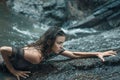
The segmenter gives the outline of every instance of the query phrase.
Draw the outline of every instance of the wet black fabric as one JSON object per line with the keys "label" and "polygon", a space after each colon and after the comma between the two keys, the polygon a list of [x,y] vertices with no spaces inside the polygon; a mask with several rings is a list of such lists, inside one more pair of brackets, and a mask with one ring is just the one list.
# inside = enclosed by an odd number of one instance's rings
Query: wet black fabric
{"label": "wet black fabric", "polygon": [[32,67],[33,64],[24,59],[24,49],[20,48],[12,47],[12,56],[10,56],[10,61],[15,69],[23,69],[21,70],[26,69],[27,69],[31,67]]}

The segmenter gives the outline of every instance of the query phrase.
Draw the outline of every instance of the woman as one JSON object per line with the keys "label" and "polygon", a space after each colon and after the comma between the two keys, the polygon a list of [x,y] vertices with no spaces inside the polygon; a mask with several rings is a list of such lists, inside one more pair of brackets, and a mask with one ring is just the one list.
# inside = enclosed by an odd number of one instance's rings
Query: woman
{"label": "woman", "polygon": [[73,58],[75,58],[90,57],[95,56],[99,58],[103,61],[104,61],[104,56],[109,56],[114,55],[117,53],[115,52],[111,50],[112,51],[98,52],[76,52],[68,51],[63,49],[63,44],[65,41],[66,37],[65,33],[59,28],[57,27],[53,27],[51,28],[50,28],[41,36],[39,40],[34,43],[33,43],[22,48],[18,48],[6,46],[1,47],[0,50],[1,53],[7,68],[8,68],[8,69],[13,75],[17,77],[18,80],[20,80],[20,76],[21,77],[25,78],[29,76],[28,73],[31,73],[28,71],[23,71],[23,69],[29,65],[29,66],[33,64],[38,64],[42,62],[44,60],[48,58],[51,53],[54,54],[59,54]]}

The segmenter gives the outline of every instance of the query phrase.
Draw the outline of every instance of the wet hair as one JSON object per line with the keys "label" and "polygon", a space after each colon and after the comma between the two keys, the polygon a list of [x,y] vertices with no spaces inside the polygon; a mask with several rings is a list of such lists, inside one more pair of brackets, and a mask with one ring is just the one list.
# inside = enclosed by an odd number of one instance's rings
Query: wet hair
{"label": "wet hair", "polygon": [[32,46],[41,51],[42,51],[43,54],[47,54],[50,50],[51,51],[52,46],[54,45],[55,41],[58,36],[65,36],[67,35],[63,32],[64,31],[60,29],[62,28],[56,27],[50,27],[37,41],[36,42],[29,45],[27,46]]}

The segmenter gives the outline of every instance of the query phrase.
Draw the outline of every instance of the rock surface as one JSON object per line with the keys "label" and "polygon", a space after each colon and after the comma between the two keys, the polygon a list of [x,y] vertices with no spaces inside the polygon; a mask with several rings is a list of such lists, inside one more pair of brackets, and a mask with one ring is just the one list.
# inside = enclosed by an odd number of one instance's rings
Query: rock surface
{"label": "rock surface", "polygon": [[[48,61],[48,63],[40,65],[39,66],[40,71],[34,73],[31,78],[28,78],[28,80],[35,80],[39,79],[50,80],[85,80],[119,80],[120,76],[119,78],[120,64],[119,65],[120,60],[120,48],[119,43],[120,45],[120,38],[119,40],[120,35],[120,31],[119,33],[120,27],[113,30],[104,32],[99,34],[93,35],[79,39],[72,40],[65,43],[65,48],[66,46],[68,50],[69,49],[74,51],[78,50],[76,51],[103,51],[112,49],[118,52],[116,56],[105,57],[106,62],[101,62],[101,60],[97,58],[91,58],[75,59],[71,59],[64,57],[59,56]],[[84,44],[86,46],[83,46]],[[82,46],[80,46],[81,44]],[[43,66],[45,67],[42,67]]]}

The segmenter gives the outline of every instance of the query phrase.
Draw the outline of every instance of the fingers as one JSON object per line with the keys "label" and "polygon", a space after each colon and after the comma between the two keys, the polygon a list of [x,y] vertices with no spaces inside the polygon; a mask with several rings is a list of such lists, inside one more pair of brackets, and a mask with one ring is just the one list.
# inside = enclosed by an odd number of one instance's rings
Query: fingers
{"label": "fingers", "polygon": [[115,56],[117,53],[118,52],[114,51],[111,53],[111,56]]}
{"label": "fingers", "polygon": [[115,56],[117,55],[113,55],[111,56]]}
{"label": "fingers", "polygon": [[106,60],[102,57],[101,59],[103,63],[105,61]]}
{"label": "fingers", "polygon": [[103,63],[105,61],[104,57],[107,56],[114,56],[118,53],[116,51],[110,50],[108,51],[103,52],[103,54],[99,54],[98,56],[102,61]]}
{"label": "fingers", "polygon": [[32,73],[28,71],[20,71],[18,75],[17,74],[17,79],[20,80],[20,77],[25,78],[29,77],[28,73]]}
{"label": "fingers", "polygon": [[20,74],[19,76],[23,78],[28,78],[24,75],[26,74]]}
{"label": "fingers", "polygon": [[116,55],[118,53],[116,51],[110,50],[103,53],[105,54],[102,56],[109,56]]}
{"label": "fingers", "polygon": [[27,74],[23,74],[26,78],[30,76]]}
{"label": "fingers", "polygon": [[24,72],[23,75],[24,78],[26,78],[30,76],[26,73],[31,73],[29,72]]}
{"label": "fingers", "polygon": [[23,74],[24,72],[24,76],[29,77],[29,75],[28,74],[32,72],[29,71],[24,71]]}
{"label": "fingers", "polygon": [[117,55],[117,51],[113,51],[115,55],[116,53]]}
{"label": "fingers", "polygon": [[17,80],[20,80],[20,78],[21,77],[17,76]]}
{"label": "fingers", "polygon": [[23,71],[21,76],[24,78],[25,78],[29,77],[28,73],[32,73],[28,71]]}
{"label": "fingers", "polygon": [[103,63],[105,60],[102,56],[100,56],[98,57],[102,60]]}
{"label": "fingers", "polygon": [[111,49],[111,53],[116,54],[117,54],[117,52],[112,50]]}
{"label": "fingers", "polygon": [[25,73],[32,73],[29,71],[22,71]]}

